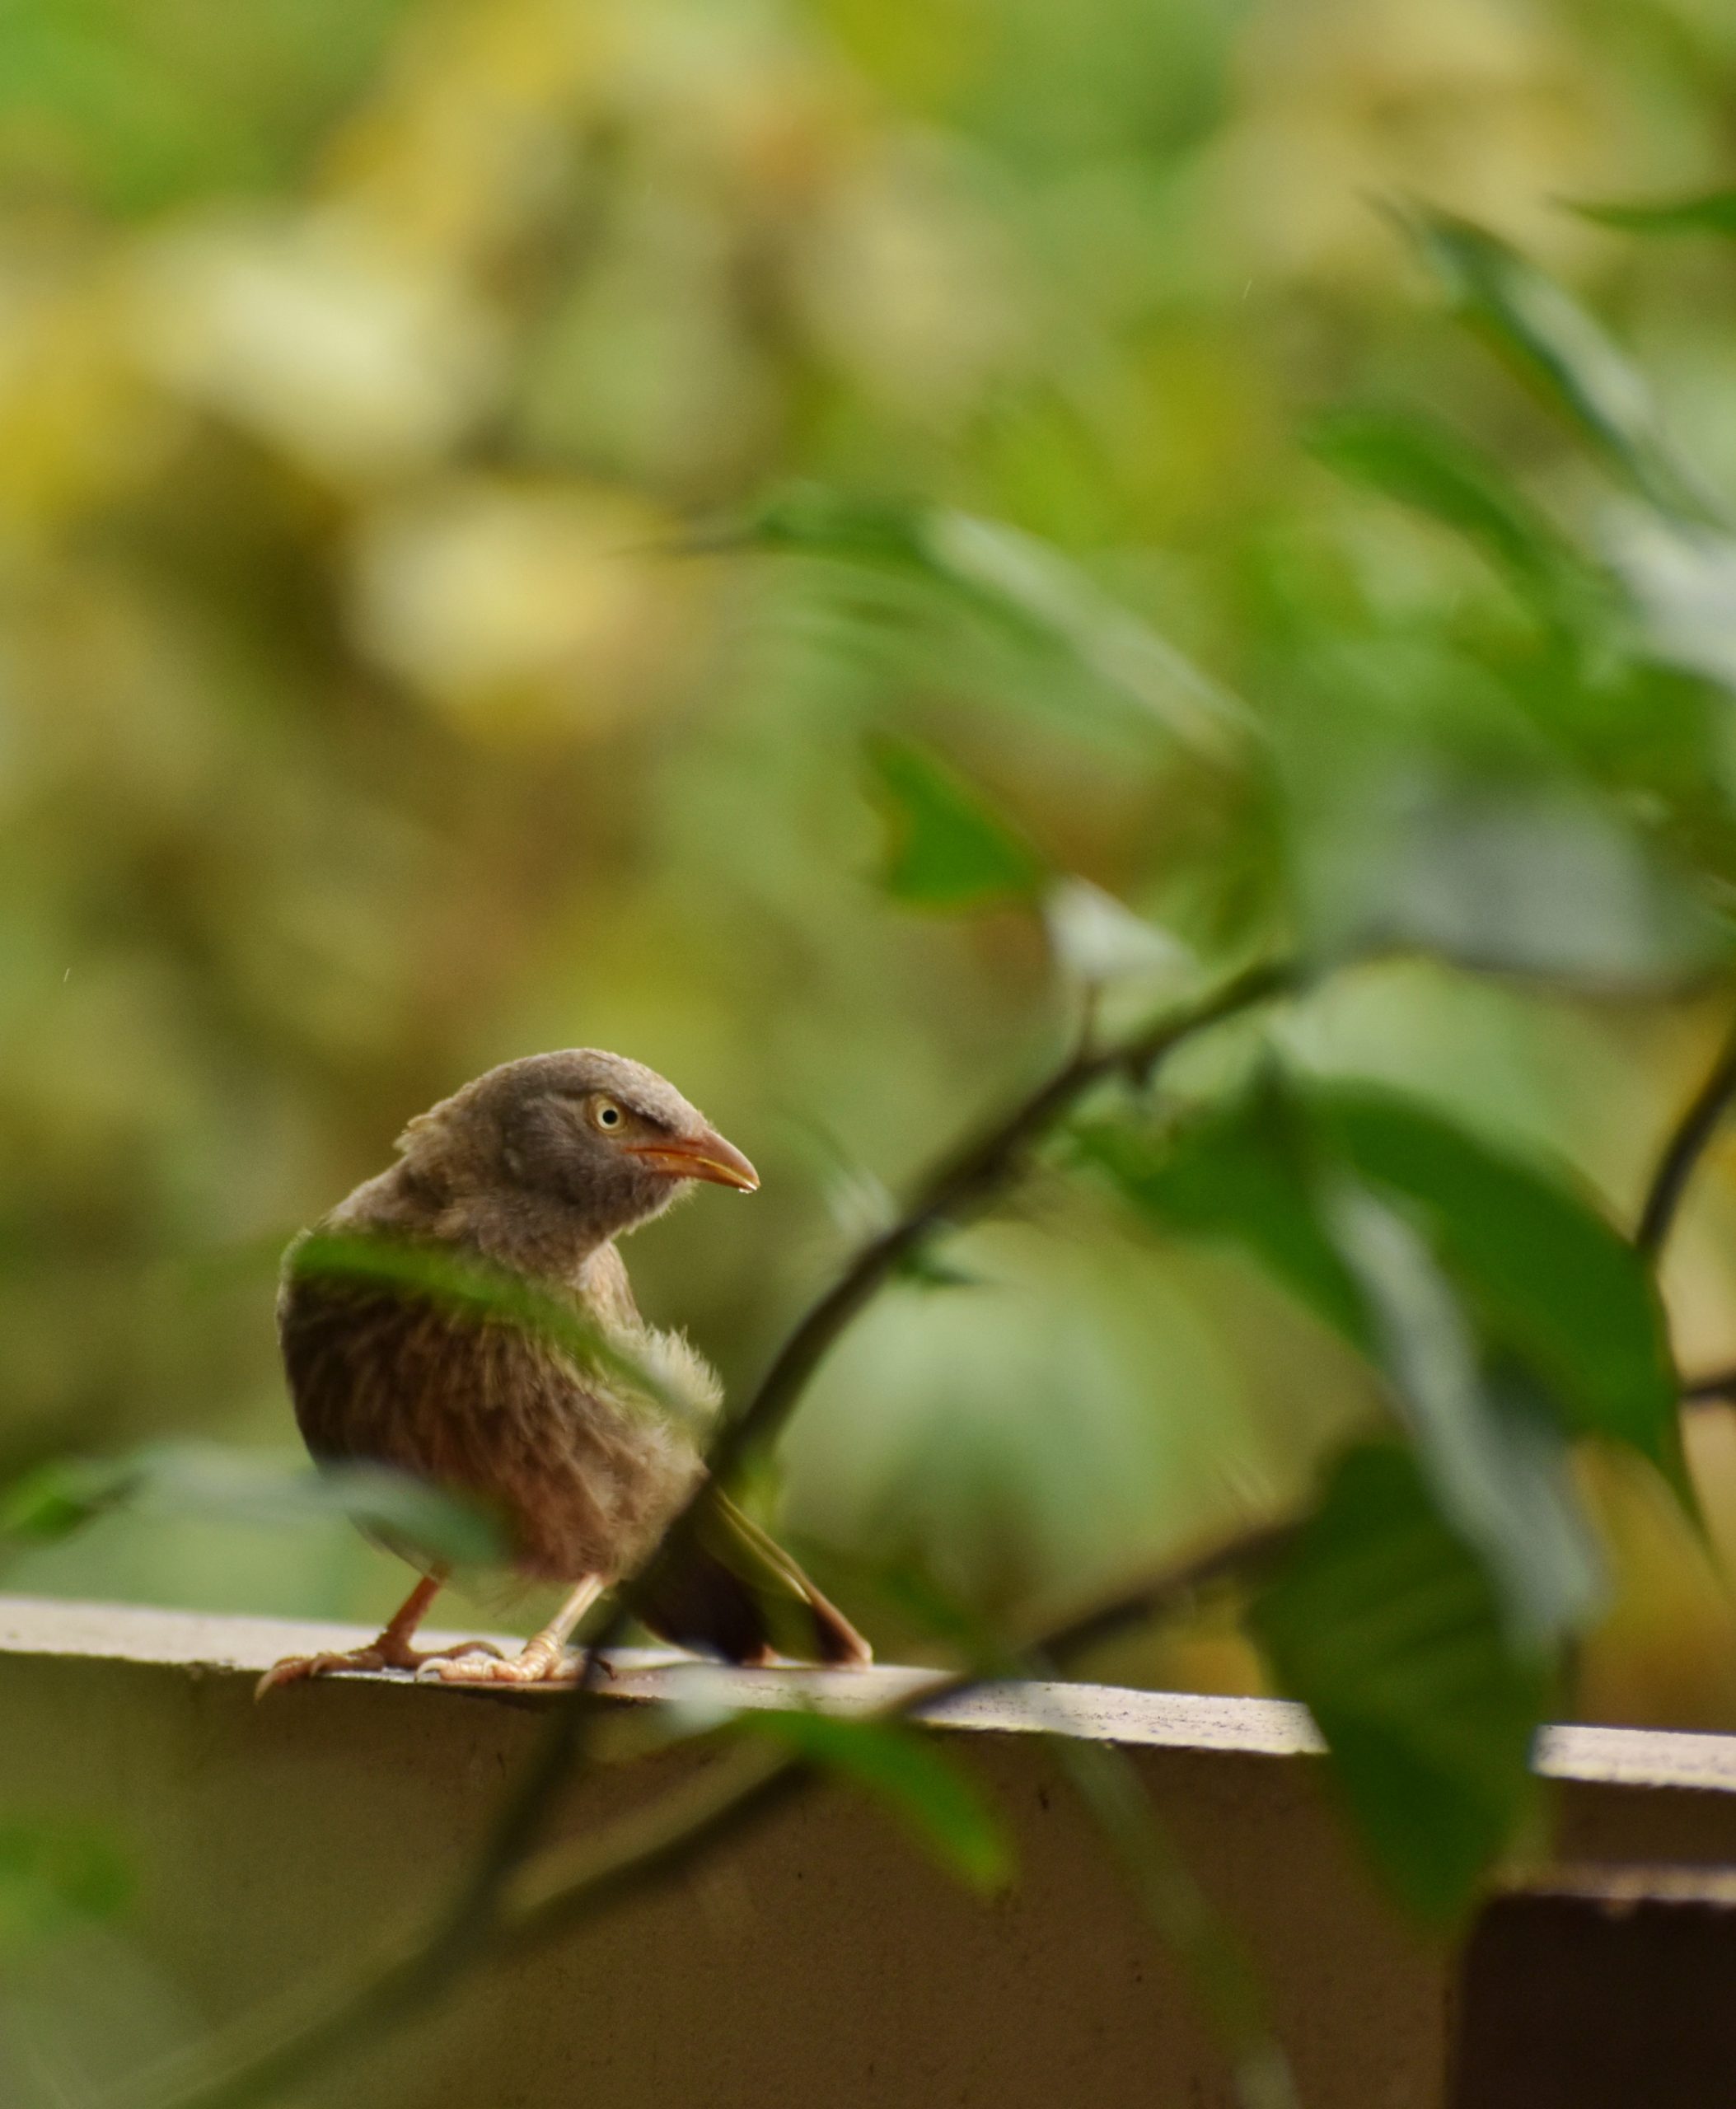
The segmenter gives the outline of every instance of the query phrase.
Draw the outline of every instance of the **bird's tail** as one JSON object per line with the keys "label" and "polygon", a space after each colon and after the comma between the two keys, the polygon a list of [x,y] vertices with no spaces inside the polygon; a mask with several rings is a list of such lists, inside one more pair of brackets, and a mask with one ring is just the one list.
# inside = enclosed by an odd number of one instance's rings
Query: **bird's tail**
{"label": "bird's tail", "polygon": [[714,1490],[707,1498],[693,1536],[677,1560],[661,1559],[648,1574],[637,1607],[643,1624],[674,1644],[715,1653],[736,1663],[762,1664],[779,1655],[839,1666],[862,1666],[872,1662],[872,1648],[840,1611],[821,1594],[792,1557],[726,1496]]}

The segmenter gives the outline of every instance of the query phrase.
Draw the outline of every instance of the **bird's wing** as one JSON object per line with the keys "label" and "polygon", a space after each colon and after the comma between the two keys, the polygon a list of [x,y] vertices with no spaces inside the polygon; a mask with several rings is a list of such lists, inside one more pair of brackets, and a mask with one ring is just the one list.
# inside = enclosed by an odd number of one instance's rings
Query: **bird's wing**
{"label": "bird's wing", "polygon": [[676,1566],[660,1561],[648,1578],[639,1610],[648,1627],[678,1644],[708,1648],[740,1662],[762,1662],[779,1655],[834,1664],[865,1664],[872,1660],[872,1649],[843,1614],[823,1596],[791,1555],[725,1494],[713,1489],[704,1500],[693,1547]]}

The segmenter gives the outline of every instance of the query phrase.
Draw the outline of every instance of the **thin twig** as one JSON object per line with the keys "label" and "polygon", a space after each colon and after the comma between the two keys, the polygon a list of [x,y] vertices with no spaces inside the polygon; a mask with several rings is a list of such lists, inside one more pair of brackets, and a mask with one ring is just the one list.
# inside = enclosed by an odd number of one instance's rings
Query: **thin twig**
{"label": "thin twig", "polygon": [[1663,1248],[1690,1180],[1736,1093],[1736,1025],[1733,1025],[1714,1066],[1671,1134],[1649,1186],[1635,1235],[1635,1244],[1640,1252],[1655,1257]]}
{"label": "thin twig", "polygon": [[[1287,965],[1264,963],[1247,969],[1200,1001],[1098,1052],[1081,1050],[989,1129],[932,1173],[905,1216],[864,1247],[792,1331],[742,1411],[729,1423],[709,1459],[712,1479],[721,1485],[753,1449],[776,1437],[819,1363],[867,1302],[931,1234],[973,1217],[1020,1171],[1028,1152],[1085,1092],[1119,1073],[1146,1079],[1176,1047],[1213,1026],[1282,993],[1294,984],[1294,970]],[[704,1498],[702,1491],[676,1527],[690,1526]]]}
{"label": "thin twig", "polygon": [[1682,1387],[1680,1395],[1682,1403],[1686,1406],[1696,1407],[1712,1404],[1736,1402],[1736,1368],[1730,1368],[1692,1380]]}
{"label": "thin twig", "polygon": [[1174,1611],[1210,1587],[1270,1564],[1294,1542],[1300,1525],[1288,1518],[1255,1527],[1236,1537],[1215,1545],[1135,1588],[1088,1609],[1030,1644],[1056,1661],[1069,1661],[1132,1627]]}

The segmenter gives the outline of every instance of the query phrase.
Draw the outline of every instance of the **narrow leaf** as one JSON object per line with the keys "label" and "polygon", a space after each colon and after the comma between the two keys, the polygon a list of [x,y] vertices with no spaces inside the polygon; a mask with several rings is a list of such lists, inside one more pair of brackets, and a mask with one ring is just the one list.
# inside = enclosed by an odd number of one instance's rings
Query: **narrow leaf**
{"label": "narrow leaf", "polygon": [[1658,662],[1705,676],[1729,691],[1736,691],[1736,537],[1694,523],[1664,519],[1649,508],[1632,506],[1612,512],[1603,522],[1603,536],[1613,569],[1626,587],[1641,616],[1646,648]]}
{"label": "narrow leaf", "polygon": [[867,498],[804,484],[775,497],[736,532],[713,539],[715,546],[740,539],[758,546],[901,570],[923,578],[983,618],[1024,639],[1061,652],[1121,702],[1185,744],[1219,754],[1253,730],[1256,721],[1246,704],[1198,667],[1141,617],[1116,600],[1054,547],[1002,522],[918,503]]}
{"label": "narrow leaf", "polygon": [[1647,201],[1570,201],[1569,208],[1581,217],[1618,231],[1651,236],[1703,233],[1736,237],[1736,189],[1724,189],[1669,199]]}
{"label": "narrow leaf", "polygon": [[1253,1606],[1250,1621],[1283,1689],[1308,1705],[1328,1744],[1339,1788],[1377,1864],[1399,1897],[1416,1914],[1439,1923],[1462,1914],[1481,1881],[1513,1841],[1532,1804],[1529,1751],[1549,1688],[1542,1659],[1516,1650],[1507,1635],[1495,1588],[1477,1560],[1437,1512],[1415,1457],[1397,1444],[1355,1448],[1340,1461],[1318,1508]]}
{"label": "narrow leaf", "polygon": [[1370,409],[1340,411],[1317,424],[1308,438],[1313,452],[1341,475],[1433,518],[1474,542],[1552,621],[1570,624],[1592,613],[1601,594],[1598,583],[1585,560],[1516,486],[1504,470],[1448,426],[1416,414]]}
{"label": "narrow leaf", "polygon": [[138,1482],[138,1470],[129,1460],[96,1460],[71,1457],[47,1460],[22,1474],[0,1493],[0,1542],[47,1543],[63,1539],[126,1498]]}
{"label": "narrow leaf", "polygon": [[1227,2061],[1238,2109],[1297,2109],[1298,2097],[1287,2059],[1270,2027],[1261,1976],[1235,1931],[1219,1914],[1196,1879],[1125,1751],[1092,1740],[1057,1736],[1050,1740],[1055,1759],[1119,1862],[1135,1900],[1153,1929],[1181,1963]]}
{"label": "narrow leaf", "polygon": [[1041,857],[966,779],[931,753],[910,743],[887,739],[875,742],[869,755],[889,833],[882,882],[892,898],[914,907],[954,911],[1031,902],[1040,891],[1047,874]]}
{"label": "narrow leaf", "polygon": [[1610,464],[1664,510],[1705,517],[1707,503],[1670,455],[1650,387],[1605,330],[1565,288],[1501,240],[1470,222],[1421,207],[1402,215],[1422,254],[1465,319],[1486,337],[1548,404],[1593,442]]}
{"label": "narrow leaf", "polygon": [[405,1541],[416,1550],[449,1564],[480,1564],[503,1558],[511,1548],[507,1533],[485,1509],[468,1499],[384,1466],[352,1463],[316,1469],[301,1461],[205,1443],[146,1444],[113,1458],[51,1460],[12,1484],[0,1501],[0,1538],[38,1541],[61,1537],[119,1506],[163,1517],[196,1516],[283,1527],[340,1516],[365,1531]]}
{"label": "narrow leaf", "polygon": [[1013,1852],[1009,1834],[976,1784],[930,1737],[903,1723],[886,1720],[852,1719],[809,1711],[766,1711],[740,1716],[743,1730],[774,1737],[808,1762],[850,1780],[877,1798],[938,1863],[980,1894],[1004,1888],[1013,1872]]}
{"label": "narrow leaf", "polygon": [[1214,752],[1252,729],[1255,722],[1246,704],[1200,669],[1149,624],[1108,595],[1050,545],[999,522],[938,508],[923,518],[919,538],[924,558],[939,576],[1065,647],[1088,672],[1127,697],[1186,742]]}
{"label": "narrow leaf", "polygon": [[894,1279],[922,1291],[942,1291],[984,1287],[985,1277],[965,1269],[927,1243],[919,1243],[900,1256],[893,1270]]}
{"label": "narrow leaf", "polygon": [[285,1256],[284,1270],[290,1278],[353,1285],[360,1292],[381,1288],[424,1298],[479,1324],[503,1324],[531,1335],[583,1371],[609,1379],[612,1397],[623,1405],[662,1412],[690,1425],[706,1424],[710,1417],[709,1401],[690,1394],[679,1380],[683,1366],[634,1351],[575,1305],[526,1278],[447,1247],[381,1236],[315,1231],[296,1240]]}

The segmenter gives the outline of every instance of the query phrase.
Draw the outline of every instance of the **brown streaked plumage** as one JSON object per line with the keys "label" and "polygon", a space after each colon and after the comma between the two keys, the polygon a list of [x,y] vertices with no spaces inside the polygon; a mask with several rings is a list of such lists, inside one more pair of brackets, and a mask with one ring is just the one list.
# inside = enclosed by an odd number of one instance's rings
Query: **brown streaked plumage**
{"label": "brown streaked plumage", "polygon": [[[410,1641],[441,1578],[425,1578],[372,1646],[346,1656],[291,1658],[266,1674],[260,1689],[330,1668],[431,1666],[448,1680],[530,1681],[559,1674],[566,1634],[596,1594],[643,1563],[704,1474],[696,1427],[720,1402],[717,1377],[681,1336],[650,1328],[639,1314],[615,1238],[657,1215],[697,1179],[752,1190],[754,1169],[666,1080],[639,1064],[597,1050],[570,1050],[502,1064],[409,1124],[392,1168],[356,1188],[318,1229],[495,1270],[565,1302],[694,1410],[690,1419],[651,1409],[568,1358],[545,1334],[398,1281],[297,1265],[302,1240],[287,1256],[278,1314],[283,1358],[300,1429],[316,1461],[381,1463],[485,1499],[508,1519],[518,1572],[571,1588],[562,1613],[516,1658],[503,1659],[480,1642],[448,1656],[423,1656]],[[676,1574],[656,1574],[641,1614],[664,1637],[746,1662],[767,1660],[775,1648],[830,1662],[866,1662],[868,1647],[789,1559],[731,1504],[718,1499],[692,1557]]]}

